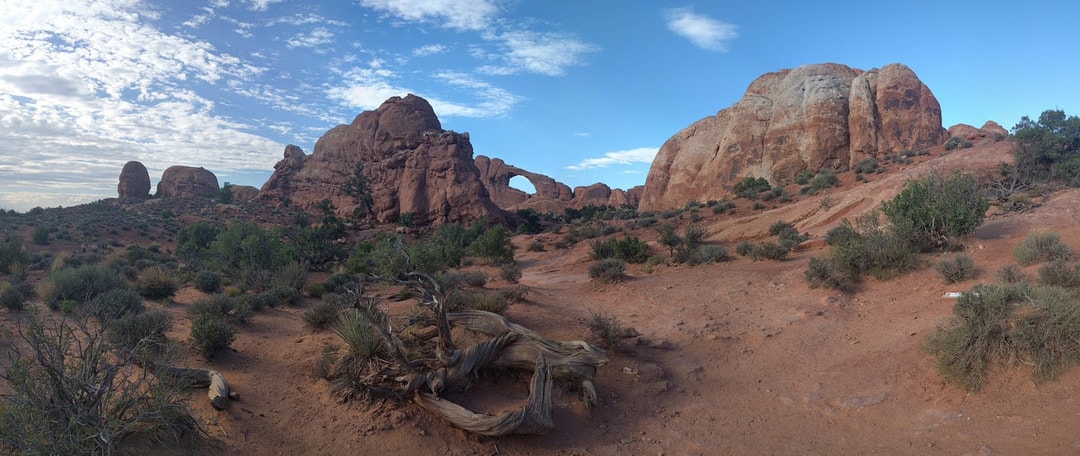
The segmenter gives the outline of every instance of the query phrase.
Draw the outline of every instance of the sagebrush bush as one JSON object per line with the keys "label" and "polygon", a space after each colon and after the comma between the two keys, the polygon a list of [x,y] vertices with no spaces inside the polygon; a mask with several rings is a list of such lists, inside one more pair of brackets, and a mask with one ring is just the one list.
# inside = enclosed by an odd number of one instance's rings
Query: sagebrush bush
{"label": "sagebrush bush", "polygon": [[215,355],[229,347],[236,338],[236,330],[223,316],[206,313],[201,313],[193,318],[191,329],[191,340],[194,347],[208,360],[212,359]]}
{"label": "sagebrush bush", "polygon": [[688,261],[692,265],[731,261],[732,259],[728,253],[727,249],[722,246],[716,245],[707,245],[700,246],[691,252]]}
{"label": "sagebrush bush", "polygon": [[736,253],[741,256],[745,257],[750,255],[754,250],[755,245],[747,241],[742,241],[736,245]]}
{"label": "sagebrush bush", "polygon": [[0,241],[0,273],[6,274],[15,272],[24,269],[26,265],[30,262],[30,257],[23,244],[22,238],[17,236],[9,236]]}
{"label": "sagebrush bush", "polygon": [[127,352],[137,353],[144,351],[151,353],[157,353],[164,349],[167,339],[166,332],[172,327],[169,315],[161,310],[151,310],[146,312],[136,313],[129,313],[110,322],[107,327],[107,336],[110,343]]}
{"label": "sagebrush bush", "polygon": [[936,270],[948,284],[965,281],[974,277],[975,273],[975,261],[968,255],[962,253],[941,259],[936,266]]}
{"label": "sagebrush bush", "polygon": [[531,252],[543,252],[546,250],[543,242],[539,240],[533,240],[528,246],[527,250]]}
{"label": "sagebrush bush", "polygon": [[324,284],[320,283],[311,283],[306,286],[306,292],[308,296],[318,299],[322,297],[326,292],[326,288]]}
{"label": "sagebrush bush", "polygon": [[811,288],[816,288],[820,287],[841,290],[848,286],[852,280],[832,262],[825,258],[819,257],[811,257],[806,272],[805,270],[804,276]]}
{"label": "sagebrush bush", "polygon": [[313,330],[320,330],[329,327],[333,324],[338,321],[342,310],[341,306],[333,300],[322,300],[303,314],[303,320],[308,327]]}
{"label": "sagebrush bush", "polygon": [[39,284],[39,294],[50,309],[57,310],[61,300],[69,300],[78,303],[85,303],[102,293],[115,288],[122,288],[127,286],[123,278],[116,272],[103,265],[96,264],[75,268],[65,268],[54,271]]}
{"label": "sagebrush bush", "polygon": [[229,315],[236,308],[239,298],[222,295],[213,295],[197,300],[189,307],[187,312],[193,320],[202,315],[209,315],[223,318]]}
{"label": "sagebrush bush", "polygon": [[515,263],[503,265],[500,269],[499,274],[502,279],[514,284],[518,283],[521,278],[523,274],[521,268]]}
{"label": "sagebrush bush", "polygon": [[1027,354],[1027,358],[1034,364],[1033,376],[1037,383],[1057,378],[1068,367],[1080,363],[1080,298],[1075,291],[1054,287],[1043,287],[1035,290],[1034,299],[1037,307],[1035,311],[1026,312],[1018,319],[1010,336],[1015,346],[1015,350]]}
{"label": "sagebrush bush", "polygon": [[604,348],[619,351],[624,350],[623,341],[626,331],[617,317],[611,315],[598,313],[594,313],[586,325],[596,342]]}
{"label": "sagebrush bush", "polygon": [[138,315],[144,311],[143,297],[137,291],[127,288],[117,288],[102,293],[84,305],[86,312],[105,324],[128,315]]}
{"label": "sagebrush bush", "polygon": [[1038,283],[1045,286],[1068,288],[1080,288],[1080,266],[1068,261],[1060,260],[1053,260],[1040,267],[1038,271]]}
{"label": "sagebrush bush", "polygon": [[455,311],[464,310],[482,310],[500,314],[504,313],[509,308],[510,302],[510,296],[499,292],[492,291],[470,290],[463,290],[459,289],[453,291],[447,295],[445,304],[447,308]]}
{"label": "sagebrush bush", "polygon": [[30,291],[30,286],[25,282],[21,282],[11,283],[5,282],[0,285],[0,305],[12,311],[20,311],[24,309]]}
{"label": "sagebrush bush", "polygon": [[998,270],[997,275],[998,280],[1006,284],[1019,284],[1026,283],[1028,279],[1023,270],[1017,264],[1005,264]]}
{"label": "sagebrush bush", "polygon": [[769,241],[754,246],[748,255],[754,261],[765,259],[772,260],[783,260],[791,250],[788,246],[775,242]]}
{"label": "sagebrush bush", "polygon": [[626,277],[626,267],[623,261],[612,258],[597,261],[589,267],[589,277],[595,280],[606,283],[612,283],[620,281]]}
{"label": "sagebrush bush", "polygon": [[628,235],[621,239],[613,237],[600,241],[593,242],[592,247],[592,258],[598,260],[614,258],[630,263],[642,263],[646,261],[648,257],[648,244],[635,237],[631,237]]}
{"label": "sagebrush bush", "polygon": [[136,282],[136,288],[141,295],[149,299],[153,299],[158,300],[173,297],[179,287],[178,282],[173,272],[161,267],[153,267],[145,270],[140,273]]}
{"label": "sagebrush bush", "polygon": [[1019,244],[1014,247],[1014,257],[1021,266],[1028,266],[1042,261],[1065,260],[1073,260],[1074,256],[1070,248],[1062,242],[1059,234],[1051,232],[1035,231],[1028,234]]}
{"label": "sagebrush bush", "polygon": [[215,293],[221,289],[222,281],[221,275],[217,271],[211,270],[203,270],[195,274],[194,281],[196,289],[208,293]]}

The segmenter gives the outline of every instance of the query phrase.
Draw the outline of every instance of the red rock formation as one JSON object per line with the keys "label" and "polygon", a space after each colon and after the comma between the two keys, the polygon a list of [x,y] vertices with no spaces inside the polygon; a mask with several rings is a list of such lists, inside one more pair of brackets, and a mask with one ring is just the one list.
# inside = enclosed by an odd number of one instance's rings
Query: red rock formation
{"label": "red rock formation", "polygon": [[993,121],[987,121],[982,128],[976,128],[970,125],[964,124],[958,124],[953,126],[948,129],[948,137],[959,137],[978,145],[1002,140],[1008,137],[1008,131]]}
{"label": "red rock formation", "polygon": [[[559,201],[568,201],[573,198],[573,193],[569,187],[545,175],[534,173],[507,164],[500,158],[489,158],[483,155],[477,155],[475,163],[481,174],[481,181],[488,190],[492,200],[500,207],[506,209],[522,203],[531,197],[544,198]],[[510,187],[509,183],[512,178],[518,176],[525,177],[536,189],[536,194],[532,195],[520,190]]]}
{"label": "red rock formation", "polygon": [[256,199],[282,203],[287,201],[297,207],[308,209],[321,200],[328,199],[336,206],[339,216],[350,217],[356,204],[353,198],[343,193],[344,184],[352,177],[357,163],[362,161],[372,191],[374,217],[380,222],[395,222],[403,213],[411,213],[418,224],[466,221],[486,217],[502,221],[503,213],[491,200],[480,180],[480,173],[473,161],[471,144],[468,135],[444,130],[427,100],[410,94],[404,98],[392,97],[375,110],[360,113],[351,124],[334,127],[319,139],[312,154],[308,156],[294,146],[287,147],[284,159],[275,166],[275,171]]}
{"label": "red rock formation", "polygon": [[233,195],[234,201],[243,202],[251,201],[259,194],[259,189],[251,186],[241,185],[230,185]]}
{"label": "red rock formation", "polygon": [[650,211],[681,207],[689,200],[721,199],[730,195],[730,188],[744,177],[764,177],[774,183],[789,182],[799,171],[823,169],[844,170],[867,157],[941,145],[945,139],[939,104],[930,91],[907,66],[893,64],[866,72],[837,64],[817,64],[766,74],[755,80],[739,102],[713,116],[701,119],[668,140],[661,148],[654,160],[641,195],[640,209]]}
{"label": "red rock formation", "polygon": [[119,199],[144,199],[149,198],[149,192],[151,184],[148,172],[145,166],[141,163],[137,161],[129,161],[123,167],[119,177],[118,190]]}
{"label": "red rock formation", "polygon": [[172,166],[165,170],[157,187],[157,196],[163,198],[208,197],[216,197],[220,189],[217,178],[212,172],[200,167]]}

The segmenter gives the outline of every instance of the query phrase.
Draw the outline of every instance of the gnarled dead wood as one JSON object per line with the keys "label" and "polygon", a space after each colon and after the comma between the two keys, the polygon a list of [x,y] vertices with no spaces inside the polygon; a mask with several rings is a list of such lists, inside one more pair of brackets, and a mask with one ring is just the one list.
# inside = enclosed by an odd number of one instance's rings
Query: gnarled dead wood
{"label": "gnarled dead wood", "polygon": [[552,418],[551,391],[553,383],[550,376],[550,368],[541,353],[535,361],[535,369],[530,385],[530,395],[525,405],[520,409],[498,415],[477,414],[457,404],[428,393],[417,393],[415,399],[417,403],[461,428],[481,435],[494,436],[513,434],[546,434],[555,428]]}
{"label": "gnarled dead wood", "polygon": [[171,366],[164,366],[157,369],[158,376],[163,372],[172,377],[196,387],[208,387],[208,397],[213,407],[217,410],[223,410],[227,405],[230,398],[234,397],[235,393],[231,392],[229,385],[223,375],[216,371],[208,369],[175,367]]}

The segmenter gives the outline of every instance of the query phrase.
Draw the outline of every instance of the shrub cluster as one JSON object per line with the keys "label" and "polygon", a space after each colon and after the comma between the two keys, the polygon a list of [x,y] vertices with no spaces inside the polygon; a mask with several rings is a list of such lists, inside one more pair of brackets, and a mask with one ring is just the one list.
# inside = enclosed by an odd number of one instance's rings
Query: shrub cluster
{"label": "shrub cluster", "polygon": [[973,174],[957,171],[945,177],[935,174],[930,174],[907,182],[899,195],[888,201],[882,202],[882,211],[893,226],[912,229],[912,245],[920,251],[937,250],[950,247],[955,239],[966,237],[972,234],[985,218],[989,202],[978,186]]}
{"label": "shrub cluster", "polygon": [[593,242],[592,247],[592,258],[598,260],[614,258],[630,263],[644,263],[648,258],[648,244],[635,237],[631,237],[628,235],[621,240],[614,237],[608,238],[606,240]]}
{"label": "shrub cluster", "polygon": [[597,261],[589,267],[589,277],[595,280],[606,283],[614,283],[626,278],[626,268],[625,263],[621,260],[610,258]]}
{"label": "shrub cluster", "polygon": [[75,268],[65,268],[54,271],[40,284],[38,292],[49,308],[58,311],[60,301],[73,301],[77,304],[88,302],[99,295],[113,289],[127,287],[123,278],[116,272],[103,265],[94,264]]}
{"label": "shrub cluster", "polygon": [[969,256],[965,254],[957,254],[950,257],[942,258],[936,266],[938,273],[942,276],[946,283],[952,283],[961,282],[973,278],[975,273],[975,264],[973,259]]}
{"label": "shrub cluster", "polygon": [[1014,247],[1014,257],[1020,265],[1026,266],[1045,261],[1066,260],[1072,260],[1074,256],[1070,248],[1061,241],[1060,235],[1052,232],[1035,231],[1028,234],[1019,244]]}
{"label": "shrub cluster", "polygon": [[145,270],[140,273],[136,282],[136,288],[141,295],[149,299],[160,300],[174,296],[179,286],[178,282],[174,274],[170,271],[161,267],[153,267]]}
{"label": "shrub cluster", "polygon": [[762,192],[768,191],[772,189],[772,185],[763,177],[754,178],[750,177],[746,177],[741,181],[737,182],[734,186],[732,192],[738,197],[752,200],[756,200]]}

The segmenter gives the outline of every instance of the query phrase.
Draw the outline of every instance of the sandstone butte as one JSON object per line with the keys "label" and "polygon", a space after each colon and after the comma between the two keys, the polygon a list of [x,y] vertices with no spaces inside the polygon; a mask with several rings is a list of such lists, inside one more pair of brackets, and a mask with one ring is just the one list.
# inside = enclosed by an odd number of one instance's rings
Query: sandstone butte
{"label": "sandstone butte", "polygon": [[889,64],[880,69],[865,71],[834,63],[801,66],[763,75],[752,82],[740,101],[712,116],[701,119],[667,140],[654,159],[641,196],[639,211],[656,211],[680,207],[690,200],[720,199],[731,196],[731,187],[744,177],[764,177],[774,184],[790,183],[799,171],[846,170],[866,158],[938,146],[948,137],[941,123],[941,107],[931,91],[909,68],[901,64]]}
{"label": "sandstone butte", "polygon": [[121,170],[117,189],[119,198],[123,200],[128,199],[136,200],[149,198],[149,192],[151,185],[148,170],[141,162],[135,161],[128,161]]}
{"label": "sandstone butte", "polygon": [[210,171],[201,167],[177,166],[171,166],[164,171],[157,187],[157,197],[164,198],[213,197],[217,196],[220,189],[216,176]]}
{"label": "sandstone butte", "polygon": [[[528,171],[508,164],[501,159],[478,155],[474,161],[481,174],[481,182],[487,188],[493,202],[499,207],[505,210],[530,209],[543,213],[549,212],[562,213],[567,207],[578,208],[588,205],[609,205],[615,207],[630,206],[637,207],[641,189],[640,185],[629,190],[613,189],[601,182],[588,186],[577,187],[571,190],[569,186],[545,175]],[[510,180],[518,176],[525,178],[537,189],[533,195],[510,186]]]}
{"label": "sandstone butte", "polygon": [[317,142],[311,155],[292,145],[286,147],[283,159],[276,164],[274,173],[262,188],[255,200],[279,204],[287,204],[310,211],[321,200],[328,199],[335,206],[339,216],[350,217],[357,203],[343,191],[344,184],[353,176],[356,163],[362,162],[374,202],[372,209],[375,220],[382,223],[396,222],[404,214],[410,213],[417,224],[464,222],[486,217],[496,221],[505,219],[503,213],[491,200],[487,189],[481,184],[479,171],[473,161],[473,149],[467,134],[443,130],[429,102],[410,93],[405,97],[391,97],[375,110],[362,112],[350,124],[337,126],[326,132]]}

